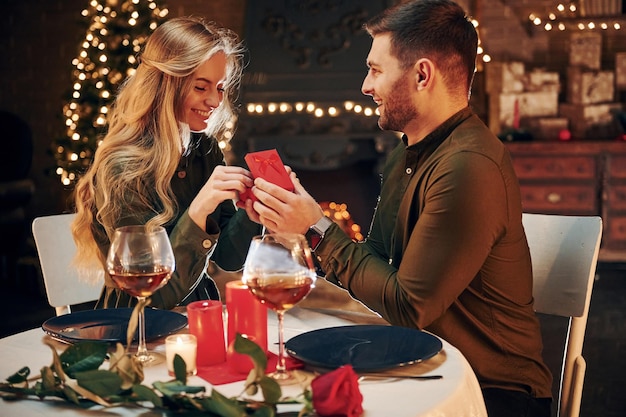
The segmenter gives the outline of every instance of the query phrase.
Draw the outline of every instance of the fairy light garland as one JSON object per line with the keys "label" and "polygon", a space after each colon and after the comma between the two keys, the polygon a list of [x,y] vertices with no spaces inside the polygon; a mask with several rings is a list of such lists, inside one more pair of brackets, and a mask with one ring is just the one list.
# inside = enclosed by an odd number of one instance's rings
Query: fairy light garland
{"label": "fairy light garland", "polygon": [[315,116],[313,117],[321,118],[326,116],[333,117],[339,116],[343,113],[361,115],[366,117],[379,116],[380,114],[377,108],[372,107],[359,104],[352,101],[344,101],[341,106],[335,104],[325,105],[309,101],[310,102],[297,102],[293,103],[285,102],[253,103],[249,103],[245,106],[249,116],[262,116],[268,114],[287,114],[291,113],[308,114]]}
{"label": "fairy light garland", "polygon": [[482,71],[482,63],[487,63],[492,60],[491,55],[487,54],[482,44],[482,41],[480,35],[480,25],[477,19],[472,19],[471,21],[475,28],[478,35],[477,59],[477,71]]}
{"label": "fairy light garland", "polygon": [[546,31],[556,31],[577,30],[581,31],[588,30],[622,30],[622,24],[618,16],[586,17],[580,16],[580,10],[576,2],[571,2],[566,4],[561,3],[556,6],[556,10],[548,13],[547,17],[542,18],[538,13],[530,13],[528,19],[537,27],[542,27]]}

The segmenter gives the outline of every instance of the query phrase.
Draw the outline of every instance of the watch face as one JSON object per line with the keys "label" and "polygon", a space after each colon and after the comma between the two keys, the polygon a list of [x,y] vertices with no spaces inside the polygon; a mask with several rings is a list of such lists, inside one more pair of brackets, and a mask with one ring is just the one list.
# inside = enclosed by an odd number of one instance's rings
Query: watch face
{"label": "watch face", "polygon": [[329,217],[323,216],[306,232],[306,237],[312,250],[315,251],[318,246],[323,239],[326,232],[333,222]]}
{"label": "watch face", "polygon": [[315,251],[317,248],[322,239],[322,236],[318,233],[313,230],[314,229],[309,229],[306,234],[306,237],[310,246],[311,250]]}

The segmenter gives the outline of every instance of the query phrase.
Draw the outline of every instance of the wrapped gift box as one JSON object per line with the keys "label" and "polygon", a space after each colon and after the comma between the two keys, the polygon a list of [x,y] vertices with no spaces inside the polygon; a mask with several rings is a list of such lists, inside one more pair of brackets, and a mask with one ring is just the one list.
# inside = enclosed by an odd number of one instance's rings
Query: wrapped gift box
{"label": "wrapped gift box", "polygon": [[559,105],[559,116],[569,119],[570,130],[574,138],[583,139],[610,139],[616,137],[619,133],[619,125],[615,116],[615,112],[622,110],[622,103],[580,104],[563,103]]}
{"label": "wrapped gift box", "polygon": [[551,72],[539,69],[535,69],[527,73],[527,78],[526,91],[551,91],[560,92],[560,80],[558,72]]}
{"label": "wrapped gift box", "polygon": [[524,89],[525,79],[525,67],[523,62],[491,62],[485,65],[485,91],[490,94],[522,92]]}
{"label": "wrapped gift box", "polygon": [[539,117],[546,117],[557,116],[558,112],[558,92],[554,91],[539,91],[537,92],[531,92],[491,95],[489,104],[490,110],[490,127],[494,132],[498,133],[504,128],[511,127],[514,125],[515,113],[515,102],[518,101],[518,118],[521,120],[526,118]]}
{"label": "wrapped gift box", "polygon": [[619,52],[615,54],[615,85],[617,89],[626,90],[626,52]]}
{"label": "wrapped gift box", "polygon": [[569,67],[567,70],[567,102],[574,104],[590,104],[610,102],[614,101],[614,73],[611,71],[591,71],[583,69],[579,67]]}
{"label": "wrapped gift box", "polygon": [[569,64],[572,66],[579,66],[591,69],[599,70],[601,66],[602,42],[602,36],[600,33],[588,32],[575,32],[570,36],[569,53]]}

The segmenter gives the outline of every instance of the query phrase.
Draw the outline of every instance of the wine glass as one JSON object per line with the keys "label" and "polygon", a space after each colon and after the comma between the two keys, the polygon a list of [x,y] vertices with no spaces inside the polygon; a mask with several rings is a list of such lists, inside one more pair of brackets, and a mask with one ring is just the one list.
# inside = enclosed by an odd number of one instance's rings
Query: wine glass
{"label": "wine glass", "polygon": [[280,384],[288,384],[297,382],[286,368],[285,363],[283,321],[285,312],[306,297],[314,286],[316,279],[316,275],[310,248],[304,236],[300,234],[282,233],[273,233],[261,236],[257,236],[252,239],[243,270],[242,281],[246,284],[253,295],[269,308],[277,312],[279,337],[279,354],[275,372],[270,375]]}
{"label": "wine glass", "polygon": [[117,228],[112,239],[106,262],[108,272],[115,283],[119,288],[137,299],[140,306],[138,312],[138,349],[135,357],[146,367],[161,362],[165,359],[162,354],[148,351],[145,339],[145,319],[144,312],[145,300],[157,290],[166,284],[175,268],[175,260],[171,245],[166,230],[160,226],[133,225]]}

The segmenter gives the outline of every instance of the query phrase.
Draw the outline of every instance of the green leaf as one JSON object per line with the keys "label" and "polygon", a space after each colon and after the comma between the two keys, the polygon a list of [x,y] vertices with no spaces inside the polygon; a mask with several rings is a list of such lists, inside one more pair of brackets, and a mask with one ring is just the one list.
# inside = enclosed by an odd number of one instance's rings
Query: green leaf
{"label": "green leaf", "polygon": [[201,386],[188,386],[177,380],[173,380],[175,381],[163,382],[158,381],[153,383],[153,387],[166,396],[171,397],[181,393],[186,393],[195,394],[206,391],[205,387]]}
{"label": "green leaf", "polygon": [[108,347],[107,343],[92,341],[87,341],[69,346],[60,356],[60,360],[64,371],[69,377],[74,378],[75,373],[93,370],[97,370],[102,364],[106,357]]}
{"label": "green leaf", "polygon": [[105,398],[118,393],[121,390],[122,380],[119,375],[113,372],[102,370],[94,370],[90,371],[76,373],[76,378],[78,385],[101,397]]}
{"label": "green leaf", "polygon": [[30,374],[30,368],[28,367],[23,367],[18,371],[14,374],[10,376],[6,379],[7,382],[11,384],[16,384],[21,383],[27,381],[27,379]]}
{"label": "green leaf", "polygon": [[213,412],[222,417],[245,417],[249,414],[247,414],[244,406],[235,399],[231,399],[226,397],[217,391],[212,389],[211,397],[211,401],[204,403],[208,411]]}
{"label": "green leaf", "polygon": [[132,391],[137,397],[139,401],[148,401],[152,403],[156,407],[163,407],[163,402],[160,396],[157,395],[153,390],[148,387],[144,385],[137,384],[132,387]]}
{"label": "green leaf", "polygon": [[77,395],[81,396],[84,398],[106,407],[109,407],[111,404],[105,399],[91,391],[79,385],[77,380],[73,379],[67,379],[65,382],[65,387],[68,387],[75,391]]}
{"label": "green leaf", "polygon": [[270,377],[265,374],[259,381],[258,383],[262,391],[265,402],[269,403],[274,404],[278,403],[282,395],[282,391],[280,386],[277,381]]}
{"label": "green leaf", "polygon": [[236,352],[250,356],[254,364],[258,375],[264,375],[267,365],[267,357],[264,351],[254,342],[244,337],[238,333],[235,340],[234,344],[234,348]]}
{"label": "green leaf", "polygon": [[187,367],[185,362],[183,358],[179,354],[175,354],[173,361],[174,371],[176,380],[181,381],[185,385],[187,378]]}
{"label": "green leaf", "polygon": [[255,417],[275,417],[276,415],[276,410],[273,406],[267,405],[260,405],[259,407],[255,409],[254,413],[250,414]]}

